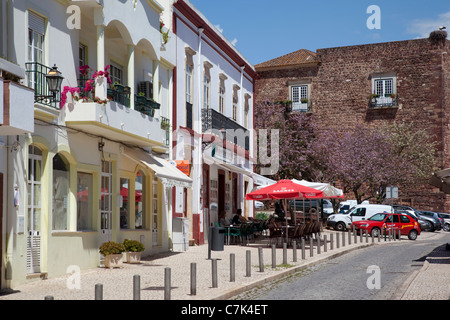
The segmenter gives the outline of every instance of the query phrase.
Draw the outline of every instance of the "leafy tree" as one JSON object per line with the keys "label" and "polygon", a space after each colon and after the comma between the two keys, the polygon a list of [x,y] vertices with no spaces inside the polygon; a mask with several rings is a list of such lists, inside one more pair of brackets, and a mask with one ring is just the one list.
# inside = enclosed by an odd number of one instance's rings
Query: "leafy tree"
{"label": "leafy tree", "polygon": [[312,152],[315,164],[313,168],[315,176],[330,181],[335,181],[340,184],[346,194],[353,193],[358,203],[370,199],[374,199],[378,202],[382,202],[385,196],[386,186],[393,185],[405,188],[412,185],[424,183],[431,175],[435,166],[435,151],[434,144],[429,142],[430,137],[425,130],[417,129],[414,124],[395,123],[376,128],[358,125],[354,130],[340,133],[335,131],[322,130],[317,134]]}
{"label": "leafy tree", "polygon": [[[275,130],[279,130],[279,157],[272,157],[272,161],[278,161],[278,171],[272,175],[272,179],[290,179],[295,178],[297,179],[308,172],[310,167],[308,161],[311,145],[314,139],[314,135],[315,129],[309,115],[299,112],[290,112],[290,103],[264,101],[255,104],[255,127],[259,137],[266,132],[260,129],[267,129],[267,140],[268,145],[267,150],[271,149],[272,144],[277,142],[271,140],[271,131]],[[258,163],[257,167],[258,171],[262,165]],[[258,153],[260,158],[266,155]]]}

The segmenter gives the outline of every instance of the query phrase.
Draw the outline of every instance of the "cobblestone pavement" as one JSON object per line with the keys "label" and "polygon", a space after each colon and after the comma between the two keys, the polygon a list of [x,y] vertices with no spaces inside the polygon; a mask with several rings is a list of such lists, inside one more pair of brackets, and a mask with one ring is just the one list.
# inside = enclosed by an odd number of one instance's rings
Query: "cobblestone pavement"
{"label": "cobblestone pavement", "polygon": [[[276,267],[272,268],[272,247],[264,243],[250,243],[246,246],[240,245],[225,245],[224,251],[211,251],[211,259],[208,259],[208,245],[190,247],[188,251],[180,253],[168,253],[151,256],[143,259],[140,264],[126,264],[120,269],[95,268],[82,271],[78,287],[73,275],[69,275],[31,282],[12,289],[10,293],[0,294],[0,300],[43,300],[50,295],[56,300],[95,300],[95,285],[102,284],[103,300],[133,300],[133,281],[135,274],[140,276],[140,300],[165,300],[165,272],[170,268],[171,287],[170,300],[225,300],[250,289],[299,270],[328,260],[352,250],[362,250],[373,245],[386,245],[399,242],[374,239],[357,237],[356,244],[352,235],[350,245],[347,233],[339,233],[339,247],[336,242],[338,231],[324,230],[321,237],[327,236],[327,248],[322,244],[319,254],[316,244],[313,246],[312,257],[308,241],[306,241],[304,260],[299,243],[296,252],[298,261],[294,261],[294,252],[291,246],[286,251],[286,264],[283,258],[283,248],[276,248]],[[444,241],[443,246],[436,250],[426,260],[422,269],[412,275],[400,290],[396,298],[400,300],[434,299],[446,300],[450,298],[450,250],[446,250]],[[423,232],[416,241],[420,241],[432,237],[440,237],[447,242],[449,233],[440,232],[432,233]],[[191,263],[196,265],[196,295],[191,294]],[[230,281],[230,259],[233,254],[235,258],[235,281]],[[212,266],[214,259],[217,263],[217,287],[213,287]],[[247,257],[250,252],[250,274],[247,273]],[[403,236],[400,242],[407,246],[410,241]],[[259,258],[262,251],[263,270],[260,270]],[[332,250],[330,240],[332,234],[334,239]],[[345,234],[345,245],[341,240]]]}

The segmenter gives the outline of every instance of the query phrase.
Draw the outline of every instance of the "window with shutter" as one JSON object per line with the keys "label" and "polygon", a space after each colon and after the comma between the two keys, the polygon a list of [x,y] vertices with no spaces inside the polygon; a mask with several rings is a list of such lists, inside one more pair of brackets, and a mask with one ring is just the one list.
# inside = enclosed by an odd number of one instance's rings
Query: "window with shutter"
{"label": "window with shutter", "polygon": [[36,62],[44,64],[44,60],[45,28],[45,19],[37,14],[29,10],[28,15],[28,61],[32,62]]}

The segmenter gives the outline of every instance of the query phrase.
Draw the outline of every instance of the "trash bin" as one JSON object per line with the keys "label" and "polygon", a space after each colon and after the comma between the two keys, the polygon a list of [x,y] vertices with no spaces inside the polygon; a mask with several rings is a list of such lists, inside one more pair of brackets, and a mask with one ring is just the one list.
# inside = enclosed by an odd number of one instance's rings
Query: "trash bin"
{"label": "trash bin", "polygon": [[213,227],[212,230],[212,238],[211,236],[212,241],[211,246],[211,250],[216,251],[224,251],[224,250],[225,228],[221,227]]}

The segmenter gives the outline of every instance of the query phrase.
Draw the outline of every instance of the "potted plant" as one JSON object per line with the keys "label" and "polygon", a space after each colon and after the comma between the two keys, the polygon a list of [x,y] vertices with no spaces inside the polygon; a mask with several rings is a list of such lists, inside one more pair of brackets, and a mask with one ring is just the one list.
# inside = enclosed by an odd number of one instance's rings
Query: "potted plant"
{"label": "potted plant", "polygon": [[308,103],[308,99],[307,98],[303,98],[300,100],[302,104],[307,103]]}
{"label": "potted plant", "polygon": [[104,257],[104,264],[106,268],[111,268],[122,267],[123,263],[123,252],[125,252],[125,248],[123,244],[118,242],[110,241],[104,243],[100,246],[99,251]]}
{"label": "potted plant", "polygon": [[141,252],[145,250],[144,246],[141,242],[134,240],[125,239],[123,243],[124,248],[125,248],[127,260],[128,263],[140,263],[141,257]]}

